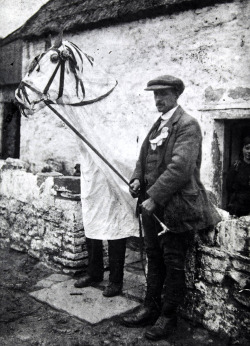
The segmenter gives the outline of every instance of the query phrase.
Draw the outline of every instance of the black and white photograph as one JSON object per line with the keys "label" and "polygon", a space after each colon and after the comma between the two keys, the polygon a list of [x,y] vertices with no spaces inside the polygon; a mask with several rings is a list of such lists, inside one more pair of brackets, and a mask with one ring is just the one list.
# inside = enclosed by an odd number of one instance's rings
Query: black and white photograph
{"label": "black and white photograph", "polygon": [[246,346],[250,344],[250,36],[250,2],[246,0],[0,0],[1,15],[0,24],[0,346]]}

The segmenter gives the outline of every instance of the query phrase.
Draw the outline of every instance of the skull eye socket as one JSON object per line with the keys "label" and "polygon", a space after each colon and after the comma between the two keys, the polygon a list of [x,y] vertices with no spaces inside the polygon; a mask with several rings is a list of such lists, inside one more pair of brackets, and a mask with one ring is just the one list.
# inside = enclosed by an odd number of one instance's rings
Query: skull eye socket
{"label": "skull eye socket", "polygon": [[53,53],[50,57],[51,62],[54,63],[58,62],[59,58],[59,55],[57,53]]}

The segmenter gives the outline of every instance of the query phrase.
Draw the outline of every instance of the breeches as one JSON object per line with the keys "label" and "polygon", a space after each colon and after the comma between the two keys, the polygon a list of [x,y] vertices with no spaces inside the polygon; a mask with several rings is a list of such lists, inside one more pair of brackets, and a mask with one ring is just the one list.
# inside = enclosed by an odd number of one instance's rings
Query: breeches
{"label": "breeches", "polygon": [[[126,245],[126,238],[121,239],[113,240],[108,240],[108,247],[109,261],[110,273],[109,278],[110,282],[118,283],[122,282],[123,278],[123,272],[125,259]],[[87,273],[92,277],[99,279],[103,279],[104,268],[103,257],[103,244],[102,240],[86,238],[87,249],[88,253],[88,264]]]}
{"label": "breeches", "polygon": [[[165,315],[175,313],[178,306],[183,300],[185,292],[185,262],[187,250],[193,235],[188,232],[178,233],[168,232],[165,234],[158,237],[158,233],[162,230],[160,224],[152,217],[143,212],[142,215],[142,220],[144,231],[144,236],[145,246],[148,262],[147,288],[145,300],[145,305],[153,305],[162,310]],[[163,210],[159,208],[156,214],[162,222],[163,220]],[[163,292],[163,307],[161,307],[161,296]]]}

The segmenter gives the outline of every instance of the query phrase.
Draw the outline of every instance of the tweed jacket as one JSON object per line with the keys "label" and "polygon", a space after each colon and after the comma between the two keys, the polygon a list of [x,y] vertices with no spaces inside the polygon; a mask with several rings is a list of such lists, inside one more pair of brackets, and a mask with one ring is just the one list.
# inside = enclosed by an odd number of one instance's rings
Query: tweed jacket
{"label": "tweed jacket", "polygon": [[[164,207],[164,223],[174,232],[182,232],[188,230],[199,229],[203,229],[214,226],[221,220],[219,215],[215,208],[208,199],[205,189],[200,180],[200,170],[202,154],[202,136],[200,127],[196,119],[189,115],[179,106],[165,126],[168,126],[168,135],[166,139],[158,149],[159,153],[156,166],[157,172],[157,178],[154,184],[146,188],[147,195],[153,198],[156,203]],[[155,123],[144,140],[136,166],[136,167],[131,179],[131,183],[134,179],[139,179],[143,187],[145,182],[144,176],[145,174],[145,169],[149,146],[149,140],[150,134],[160,125],[160,117]]]}

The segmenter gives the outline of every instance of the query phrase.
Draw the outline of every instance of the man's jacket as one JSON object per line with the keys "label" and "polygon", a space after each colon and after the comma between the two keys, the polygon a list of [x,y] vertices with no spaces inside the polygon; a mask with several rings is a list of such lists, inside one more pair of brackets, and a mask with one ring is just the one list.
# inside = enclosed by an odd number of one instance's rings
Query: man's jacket
{"label": "man's jacket", "polygon": [[[156,176],[158,177],[152,186],[146,187],[148,195],[153,198],[156,203],[164,207],[164,223],[174,232],[181,232],[194,229],[203,229],[214,226],[221,220],[219,215],[215,208],[208,199],[205,189],[200,180],[200,170],[202,154],[202,137],[200,127],[197,121],[189,115],[179,106],[174,113],[166,125],[168,128],[168,135],[164,142],[158,148],[159,152],[156,167],[157,172]],[[160,123],[160,119],[158,119],[149,132],[142,145],[140,155],[136,167],[131,179],[131,183],[134,179],[139,179],[143,187],[145,180],[145,169],[149,146],[149,140],[150,134],[158,128]]]}

